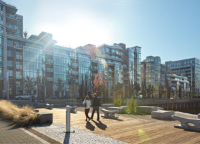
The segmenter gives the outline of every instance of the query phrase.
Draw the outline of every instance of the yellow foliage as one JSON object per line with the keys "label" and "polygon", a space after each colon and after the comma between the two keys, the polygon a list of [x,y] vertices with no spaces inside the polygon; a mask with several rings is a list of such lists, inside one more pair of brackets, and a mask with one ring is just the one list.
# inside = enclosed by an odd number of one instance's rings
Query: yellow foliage
{"label": "yellow foliage", "polygon": [[25,106],[21,108],[9,101],[4,100],[0,100],[0,116],[4,119],[10,120],[14,122],[16,124],[20,126],[26,126],[31,125],[38,122],[39,118],[37,114],[33,112],[33,108],[29,106]]}

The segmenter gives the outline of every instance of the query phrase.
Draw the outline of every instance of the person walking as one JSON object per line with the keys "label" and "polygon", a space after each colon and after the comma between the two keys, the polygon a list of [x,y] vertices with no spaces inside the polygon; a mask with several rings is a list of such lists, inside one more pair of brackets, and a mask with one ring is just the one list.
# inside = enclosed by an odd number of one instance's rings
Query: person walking
{"label": "person walking", "polygon": [[99,118],[99,110],[100,102],[99,98],[97,98],[96,94],[95,96],[94,94],[93,99],[92,105],[93,109],[92,113],[91,118],[93,121],[93,117],[96,110],[97,112],[97,121],[101,120]]}
{"label": "person walking", "polygon": [[84,100],[83,103],[85,106],[85,111],[86,121],[91,119],[89,118],[88,114],[91,106],[91,102],[89,96],[87,95]]}

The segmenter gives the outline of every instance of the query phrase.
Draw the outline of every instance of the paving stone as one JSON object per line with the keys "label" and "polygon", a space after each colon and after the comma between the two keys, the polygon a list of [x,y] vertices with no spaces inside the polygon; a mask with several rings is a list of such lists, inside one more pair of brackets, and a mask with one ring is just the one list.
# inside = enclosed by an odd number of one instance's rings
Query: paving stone
{"label": "paving stone", "polygon": [[35,129],[44,133],[51,136],[52,137],[58,140],[63,143],[78,144],[106,144],[127,144],[127,143],[108,137],[97,134],[83,130],[77,128],[71,127],[71,131],[75,130],[75,133],[64,133],[64,132],[66,129],[66,125],[61,124],[53,122],[54,123],[50,126],[38,126],[34,127]]}
{"label": "paving stone", "polygon": [[25,132],[26,130],[22,128],[18,128],[13,125],[9,122],[5,121],[1,119],[0,120],[0,144],[13,144],[30,143],[36,144],[40,144],[44,143],[42,142],[28,134],[28,133]]}

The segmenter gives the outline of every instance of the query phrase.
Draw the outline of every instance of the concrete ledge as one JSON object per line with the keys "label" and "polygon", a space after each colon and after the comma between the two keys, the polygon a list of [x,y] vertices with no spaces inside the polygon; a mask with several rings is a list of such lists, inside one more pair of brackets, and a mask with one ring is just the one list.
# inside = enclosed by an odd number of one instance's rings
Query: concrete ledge
{"label": "concrete ledge", "polygon": [[110,103],[112,104],[106,103],[104,104],[102,104],[101,107],[105,107],[106,108],[110,107],[114,107],[114,104]]}
{"label": "concrete ledge", "polygon": [[153,111],[163,110],[163,108],[155,106],[137,106],[137,111],[140,113],[152,114],[150,113]]}
{"label": "concrete ledge", "polygon": [[41,112],[36,113],[40,116],[40,124],[54,123],[53,122],[53,114],[51,113]]}
{"label": "concrete ledge", "polygon": [[169,111],[160,110],[156,111],[152,111],[151,114],[151,118],[160,119],[164,120],[168,120],[171,119],[172,115],[174,115],[174,111]]}
{"label": "concrete ledge", "polygon": [[116,110],[117,113],[122,113],[123,112],[123,108],[121,107],[109,107],[106,109],[111,110]]}
{"label": "concrete ledge", "polygon": [[198,119],[200,119],[200,112],[198,115]]}

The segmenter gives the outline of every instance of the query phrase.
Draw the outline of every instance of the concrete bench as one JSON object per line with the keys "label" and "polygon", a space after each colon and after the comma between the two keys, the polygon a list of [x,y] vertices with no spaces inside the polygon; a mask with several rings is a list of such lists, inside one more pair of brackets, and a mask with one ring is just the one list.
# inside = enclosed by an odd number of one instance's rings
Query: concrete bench
{"label": "concrete bench", "polygon": [[182,117],[180,116],[172,115],[172,118],[177,120],[181,122],[180,123],[182,124],[173,126],[176,128],[180,128],[188,130],[196,131],[200,132],[200,119],[194,119]]}
{"label": "concrete bench", "polygon": [[46,108],[48,109],[52,109],[53,108],[53,104],[46,103]]}
{"label": "concrete bench", "polygon": [[101,111],[105,114],[101,117],[108,118],[116,119],[119,118],[115,116],[115,113],[119,111],[115,110],[111,110],[101,109]]}
{"label": "concrete bench", "polygon": [[110,104],[108,103],[106,104],[107,103],[103,104],[100,106],[106,108],[110,107],[114,107],[114,104]]}
{"label": "concrete bench", "polygon": [[152,114],[150,113],[153,111],[163,110],[163,108],[155,106],[137,106],[137,111],[140,113]]}
{"label": "concrete bench", "polygon": [[51,113],[41,112],[36,113],[39,115],[40,120],[40,124],[45,124],[54,122],[53,121],[53,114]]}
{"label": "concrete bench", "polygon": [[77,111],[75,109],[78,107],[76,106],[71,106],[70,111],[70,113],[77,113]]}
{"label": "concrete bench", "polygon": [[109,107],[106,109],[111,110],[115,110],[117,114],[118,113],[122,113],[123,112],[123,108],[121,107]]}
{"label": "concrete bench", "polygon": [[157,111],[152,111],[151,113],[151,117],[156,119],[167,120],[171,119],[172,115],[174,115],[174,111],[169,111],[159,110]]}

